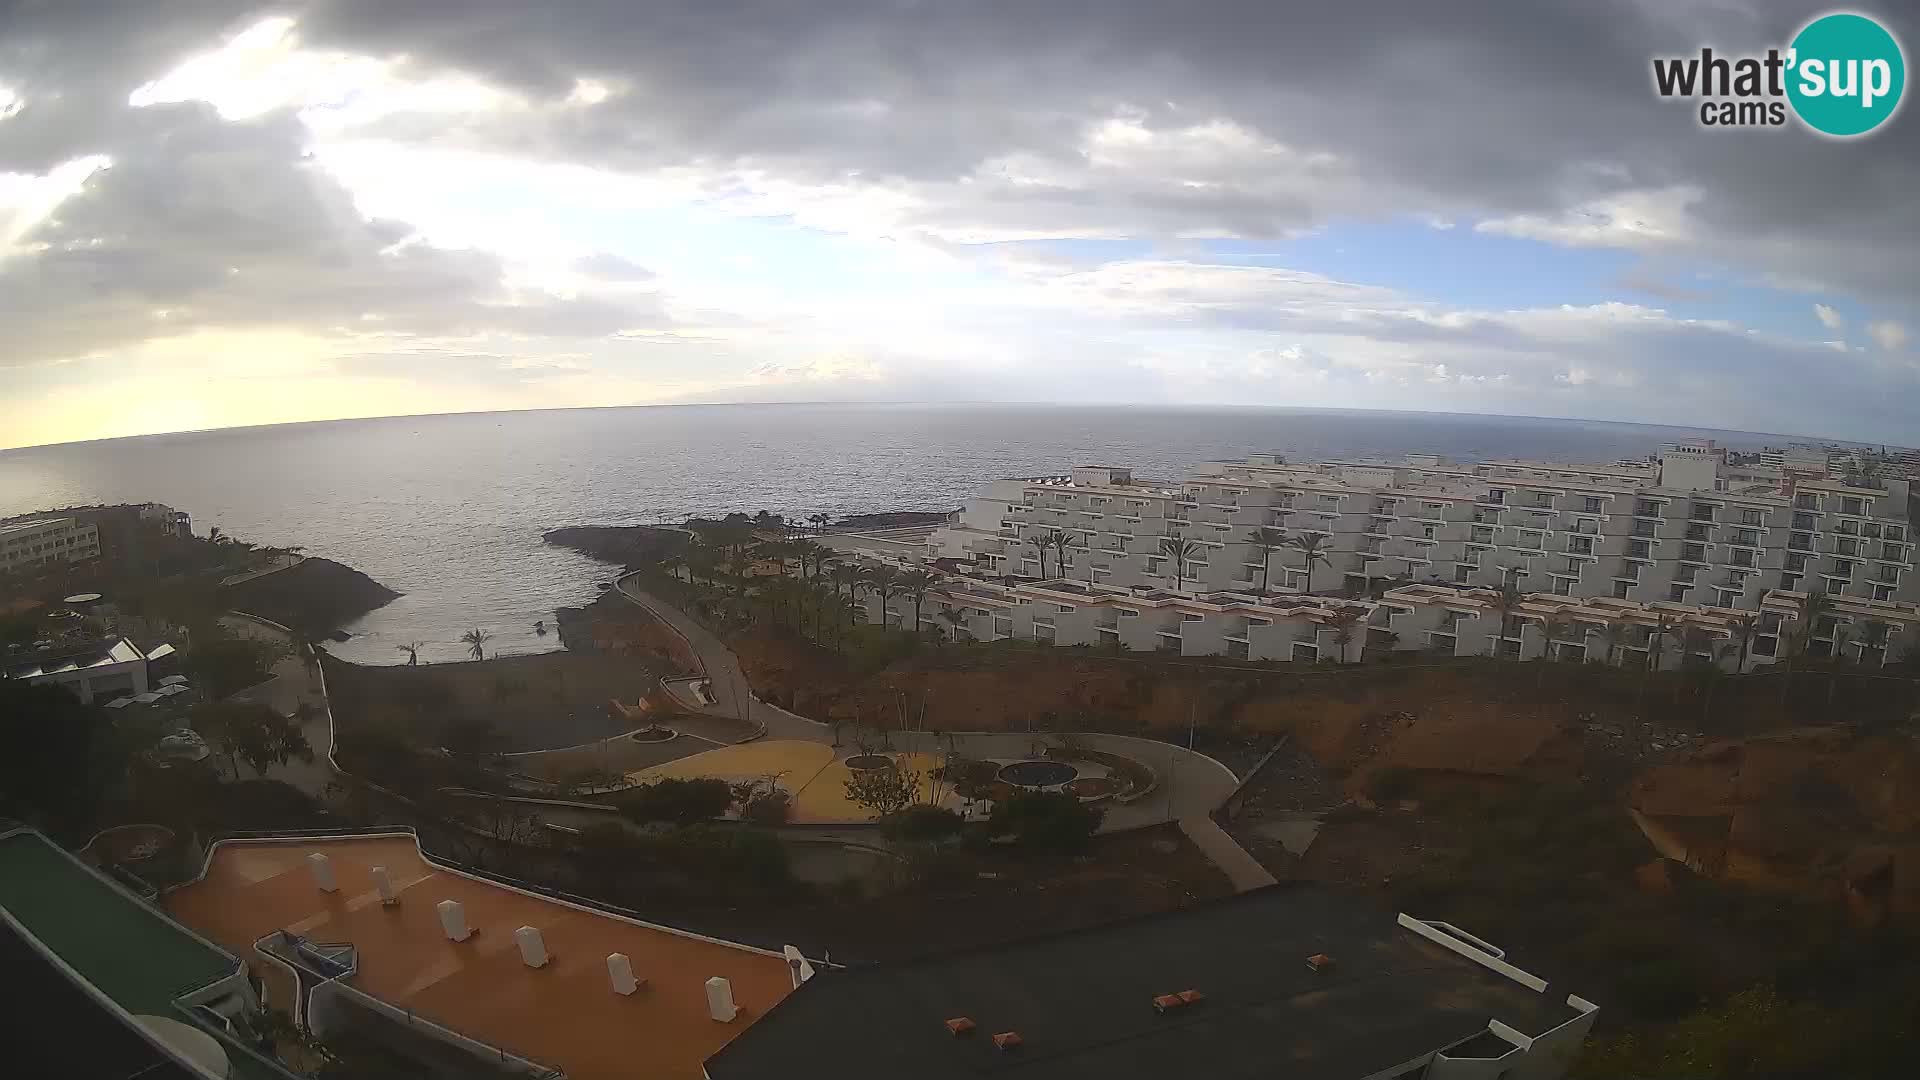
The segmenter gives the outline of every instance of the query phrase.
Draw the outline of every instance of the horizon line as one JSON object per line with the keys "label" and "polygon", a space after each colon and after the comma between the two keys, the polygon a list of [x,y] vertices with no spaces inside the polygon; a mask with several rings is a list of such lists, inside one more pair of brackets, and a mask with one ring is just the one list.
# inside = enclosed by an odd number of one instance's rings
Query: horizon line
{"label": "horizon line", "polygon": [[831,406],[854,407],[889,406],[958,406],[1016,408],[1100,408],[1175,411],[1185,410],[1290,411],[1326,413],[1353,413],[1416,416],[1451,416],[1598,424],[1689,431],[1705,431],[1852,446],[1916,448],[1887,442],[1850,440],[1826,435],[1762,431],[1637,420],[1507,413],[1293,405],[1251,405],[1239,403],[1151,403],[1116,401],[1010,401],[986,399],[955,400],[893,399],[867,400],[822,399],[818,400],[655,402],[403,413],[326,418],[262,424],[220,425],[1,447],[0,455],[141,439],[376,421],[599,410]]}

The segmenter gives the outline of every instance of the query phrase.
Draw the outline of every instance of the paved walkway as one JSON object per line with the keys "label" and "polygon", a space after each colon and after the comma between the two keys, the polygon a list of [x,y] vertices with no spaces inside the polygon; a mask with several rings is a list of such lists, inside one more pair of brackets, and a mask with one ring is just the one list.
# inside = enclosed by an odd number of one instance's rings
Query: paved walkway
{"label": "paved walkway", "polygon": [[615,587],[624,597],[650,612],[674,629],[689,643],[710,682],[709,690],[715,701],[713,706],[698,711],[706,714],[740,718],[764,731],[769,738],[814,741],[831,741],[831,732],[828,725],[802,717],[754,697],[735,654],[717,637],[675,607],[636,587],[630,575],[618,580]]}
{"label": "paved walkway", "polygon": [[[289,655],[273,665],[273,679],[233,695],[231,700],[265,703],[285,716],[297,716],[299,704],[312,705],[311,717],[301,728],[314,754],[312,762],[292,759],[283,765],[270,766],[264,778],[283,781],[326,803],[328,799],[327,789],[334,777],[326,756],[333,740],[326,699],[318,676],[300,656],[292,654],[295,647],[288,635],[247,617],[231,614],[220,617],[220,625],[237,636],[273,642],[289,649]],[[251,767],[241,766],[243,779],[251,773]]]}
{"label": "paved walkway", "polygon": [[[1239,782],[1227,767],[1209,757],[1166,742],[1104,733],[1085,733],[1078,736],[1091,748],[1126,756],[1145,764],[1159,776],[1159,785],[1152,795],[1131,804],[1107,803],[1102,831],[1116,831],[1161,823],[1192,815],[1205,815],[1220,807]],[[710,691],[717,703],[703,712],[740,717],[740,701],[745,700],[751,720],[764,728],[769,739],[832,743],[832,727],[765,703],[753,696],[735,655],[725,643],[670,604],[636,587],[632,575],[616,582],[616,590],[678,631],[689,643],[711,681]],[[893,751],[921,753],[944,752],[950,745],[961,756],[980,758],[1019,758],[1029,756],[1037,734],[1012,732],[985,732],[935,736],[928,732],[896,731],[889,737]]]}
{"label": "paved walkway", "polygon": [[1217,866],[1226,874],[1237,892],[1245,892],[1253,889],[1276,884],[1277,879],[1235,841],[1207,814],[1181,816],[1178,823],[1184,834]]}

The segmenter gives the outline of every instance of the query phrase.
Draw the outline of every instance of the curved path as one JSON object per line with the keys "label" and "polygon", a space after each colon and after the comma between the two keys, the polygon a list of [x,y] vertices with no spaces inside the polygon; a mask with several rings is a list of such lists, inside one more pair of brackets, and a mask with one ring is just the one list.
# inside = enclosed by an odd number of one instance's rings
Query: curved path
{"label": "curved path", "polygon": [[[1211,757],[1161,741],[1101,733],[1085,733],[1078,736],[1090,747],[1139,760],[1157,774],[1161,784],[1151,796],[1131,804],[1108,803],[1102,831],[1116,831],[1209,814],[1223,804],[1239,782],[1231,771]],[[769,739],[832,743],[832,727],[758,700],[751,692],[737,657],[724,642],[678,609],[636,586],[634,574],[616,580],[616,590],[625,598],[655,615],[688,642],[710,681],[715,704],[702,712],[745,719],[764,730]],[[1037,736],[1026,733],[1002,732],[955,733],[938,737],[926,732],[893,732],[889,740],[896,751],[938,752],[953,744],[958,753],[978,758],[1016,758],[1026,756]]]}

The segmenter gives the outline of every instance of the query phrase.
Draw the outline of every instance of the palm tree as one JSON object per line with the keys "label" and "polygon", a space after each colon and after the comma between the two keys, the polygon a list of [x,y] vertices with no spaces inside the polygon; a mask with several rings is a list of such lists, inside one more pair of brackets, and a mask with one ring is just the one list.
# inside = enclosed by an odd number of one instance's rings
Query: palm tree
{"label": "palm tree", "polygon": [[813,525],[816,531],[820,532],[824,532],[827,525],[831,520],[830,516],[824,513],[816,513],[809,516],[807,520]]}
{"label": "palm tree", "polygon": [[902,575],[896,568],[886,565],[880,565],[868,571],[868,581],[870,589],[878,596],[880,607],[880,625],[888,626],[891,615],[888,609],[889,598],[900,589]]}
{"label": "palm tree", "polygon": [[1177,590],[1184,588],[1186,563],[1200,552],[1200,545],[1192,540],[1177,536],[1169,536],[1160,540],[1159,549],[1162,554],[1173,561],[1176,568]]}
{"label": "palm tree", "polygon": [[474,628],[463,634],[460,639],[461,643],[467,645],[474,660],[479,661],[484,659],[483,645],[492,638],[490,633],[480,628]]}
{"label": "palm tree", "polygon": [[839,564],[832,567],[828,574],[831,581],[835,600],[839,600],[843,588],[850,590],[853,583],[857,581],[861,572],[859,568],[848,564]]}
{"label": "palm tree", "polygon": [[914,606],[913,632],[918,634],[921,628],[922,608],[925,595],[939,583],[939,577],[923,569],[919,569],[901,575],[898,584],[903,595],[912,601]]}
{"label": "palm tree", "polygon": [[1736,661],[1735,674],[1744,673],[1753,640],[1757,632],[1759,616],[1756,612],[1737,616],[1732,619],[1732,635]]}
{"label": "palm tree", "polygon": [[417,666],[417,652],[424,644],[419,641],[413,641],[396,646],[396,650],[406,653],[408,657],[407,666]]}
{"label": "palm tree", "polygon": [[[1542,659],[1550,662],[1559,660],[1558,643],[1573,632],[1578,624],[1564,615],[1555,615],[1545,620],[1542,626],[1546,644]],[[1537,676],[1536,689],[1543,688],[1548,665],[1541,664]]]}
{"label": "palm tree", "polygon": [[943,608],[937,615],[950,626],[952,640],[956,643],[959,641],[961,632],[967,628],[967,616],[964,609],[952,607]]}
{"label": "palm tree", "polygon": [[1845,663],[1844,652],[1848,639],[1852,636],[1850,627],[1843,625],[1837,625],[1832,632],[1832,650],[1829,658],[1830,670],[1827,697],[1827,710],[1830,716],[1833,708],[1833,701],[1841,666]]}
{"label": "palm tree", "polygon": [[1612,665],[1620,663],[1630,626],[1625,622],[1615,621],[1608,623],[1602,634],[1606,647],[1605,663]]}
{"label": "palm tree", "polygon": [[1503,645],[1495,651],[1497,656],[1503,648],[1505,640],[1520,636],[1515,627],[1515,614],[1527,596],[1512,583],[1505,583],[1498,590],[1491,601],[1491,606],[1500,616],[1500,637]]}
{"label": "palm tree", "polygon": [[1025,543],[1036,551],[1038,556],[1040,572],[1039,576],[1042,580],[1048,577],[1046,572],[1047,562],[1047,555],[1052,545],[1049,533],[1027,537]]}
{"label": "palm tree", "polygon": [[1290,538],[1288,543],[1302,553],[1307,588],[1303,591],[1311,593],[1313,584],[1312,575],[1316,563],[1331,566],[1331,559],[1323,548],[1331,539],[1331,534],[1320,532],[1306,532]]}
{"label": "palm tree", "polygon": [[1063,530],[1053,530],[1048,534],[1057,553],[1056,560],[1056,572],[1061,577],[1065,577],[1067,572],[1067,555],[1069,549],[1084,546],[1082,542],[1071,533]]}
{"label": "palm tree", "polygon": [[1354,638],[1359,617],[1358,613],[1351,609],[1342,609],[1328,618],[1328,623],[1333,629],[1332,635],[1338,650],[1336,662],[1340,664],[1346,664],[1351,645]]}
{"label": "palm tree", "polygon": [[848,625],[852,626],[857,624],[858,608],[857,604],[859,596],[862,592],[870,592],[874,589],[870,570],[849,567],[850,573],[847,583],[849,617]]}
{"label": "palm tree", "polygon": [[1260,555],[1260,583],[1257,591],[1257,595],[1265,595],[1269,582],[1271,558],[1274,552],[1288,545],[1289,541],[1288,534],[1284,528],[1268,526],[1261,526],[1252,530],[1246,541],[1249,547]]}
{"label": "palm tree", "polygon": [[1862,622],[1859,628],[1859,638],[1857,642],[1859,650],[1858,663],[1867,664],[1867,653],[1872,652],[1878,653],[1880,662],[1884,664],[1886,648],[1890,637],[1891,627],[1886,623],[1878,620],[1870,619]]}
{"label": "palm tree", "polygon": [[1658,616],[1655,624],[1649,631],[1645,669],[1650,672],[1658,670],[1661,658],[1675,625],[1672,616],[1663,613]]}

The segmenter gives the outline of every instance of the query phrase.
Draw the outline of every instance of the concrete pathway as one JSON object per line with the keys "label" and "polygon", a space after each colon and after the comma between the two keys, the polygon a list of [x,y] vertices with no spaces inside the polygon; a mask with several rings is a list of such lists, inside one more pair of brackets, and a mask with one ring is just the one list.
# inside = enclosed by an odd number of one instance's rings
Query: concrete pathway
{"label": "concrete pathway", "polygon": [[1206,813],[1179,817],[1179,825],[1185,835],[1217,866],[1226,874],[1238,893],[1275,884],[1278,880],[1246,851]]}
{"label": "concrete pathway", "polygon": [[828,725],[802,717],[761,700],[752,694],[736,656],[719,638],[673,606],[636,587],[632,575],[617,580],[616,588],[624,597],[653,614],[679,633],[689,644],[710,681],[709,691],[716,703],[712,706],[698,711],[706,714],[740,718],[764,731],[769,738],[828,742],[832,736]]}
{"label": "concrete pathway", "polygon": [[[311,718],[302,725],[302,731],[314,753],[312,762],[293,759],[282,765],[270,766],[263,778],[285,782],[324,802],[328,802],[327,787],[335,778],[327,757],[333,739],[326,699],[318,676],[301,657],[291,654],[295,646],[289,635],[248,617],[230,614],[220,618],[220,625],[237,636],[269,641],[289,649],[289,655],[274,665],[272,679],[231,696],[230,700],[264,703],[286,716],[297,716],[300,704],[312,705]],[[252,768],[243,763],[240,768],[242,778],[253,776]]]}
{"label": "concrete pathway", "polygon": [[[1102,831],[1118,831],[1171,821],[1185,816],[1209,814],[1224,802],[1239,783],[1233,773],[1215,759],[1167,742],[1101,733],[1078,734],[1089,747],[1133,758],[1155,771],[1160,784],[1150,796],[1130,804],[1106,802]],[[710,692],[717,703],[702,712],[741,717],[741,701],[747,704],[746,716],[764,728],[767,738],[827,743],[833,740],[833,728],[766,703],[753,696],[735,655],[725,643],[670,604],[636,587],[632,575],[616,582],[616,590],[678,631],[689,643],[711,681]],[[1020,758],[1028,756],[1039,734],[1014,732],[954,733],[951,742],[959,755],[980,758]],[[946,751],[951,740],[926,732],[894,731],[889,742],[895,751],[929,753]],[[845,732],[841,741],[851,749],[852,732]]]}

